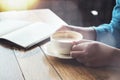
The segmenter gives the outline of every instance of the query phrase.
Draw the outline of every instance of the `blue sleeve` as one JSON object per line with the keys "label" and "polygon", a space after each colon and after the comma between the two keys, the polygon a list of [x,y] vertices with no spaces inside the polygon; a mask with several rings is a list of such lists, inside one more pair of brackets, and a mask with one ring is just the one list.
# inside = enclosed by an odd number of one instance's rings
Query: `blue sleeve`
{"label": "blue sleeve", "polygon": [[96,36],[96,40],[107,44],[114,47],[119,48],[120,48],[120,0],[116,0],[116,4],[113,10],[111,22],[108,24],[103,24],[97,27],[94,27],[95,30],[97,34]]}

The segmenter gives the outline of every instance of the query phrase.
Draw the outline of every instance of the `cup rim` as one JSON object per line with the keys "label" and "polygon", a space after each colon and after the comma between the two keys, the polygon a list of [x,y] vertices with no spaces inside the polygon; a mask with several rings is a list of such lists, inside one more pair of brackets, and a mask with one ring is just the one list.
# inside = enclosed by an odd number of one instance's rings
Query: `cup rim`
{"label": "cup rim", "polygon": [[[73,33],[78,36],[79,36],[78,39],[74,40],[76,41],[80,41],[79,40],[83,39],[83,35],[81,33],[74,31],[58,31],[54,33],[50,36],[50,40],[52,40],[62,42],[59,40],[52,37],[54,36],[55,38],[54,34],[55,35],[58,33],[69,33],[67,32]],[[70,42],[72,41],[67,41]],[[67,43],[66,41],[65,43]]]}

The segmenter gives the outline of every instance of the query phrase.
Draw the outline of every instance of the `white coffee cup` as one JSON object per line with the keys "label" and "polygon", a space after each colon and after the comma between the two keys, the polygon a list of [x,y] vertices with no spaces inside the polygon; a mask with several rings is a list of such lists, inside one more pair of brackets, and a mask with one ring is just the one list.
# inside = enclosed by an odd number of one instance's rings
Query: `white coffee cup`
{"label": "white coffee cup", "polygon": [[82,39],[83,38],[82,34],[74,31],[60,31],[56,32],[50,36],[50,40],[51,46],[53,49],[52,53],[53,52],[59,54],[69,54],[71,49],[73,45],[73,43],[72,45],[73,41],[78,41]]}

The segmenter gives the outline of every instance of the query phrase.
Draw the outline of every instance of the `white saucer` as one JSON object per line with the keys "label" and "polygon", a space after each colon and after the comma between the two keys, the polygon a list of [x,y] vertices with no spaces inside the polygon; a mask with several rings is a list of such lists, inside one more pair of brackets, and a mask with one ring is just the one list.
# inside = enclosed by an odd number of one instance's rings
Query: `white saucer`
{"label": "white saucer", "polygon": [[58,54],[54,52],[53,51],[52,53],[53,49],[50,44],[50,42],[46,43],[46,44],[42,46],[43,51],[44,49],[45,54],[49,55],[50,56],[59,58],[64,59],[71,59],[73,58],[69,55],[64,54],[66,55],[63,54],[59,54],[58,52]]}

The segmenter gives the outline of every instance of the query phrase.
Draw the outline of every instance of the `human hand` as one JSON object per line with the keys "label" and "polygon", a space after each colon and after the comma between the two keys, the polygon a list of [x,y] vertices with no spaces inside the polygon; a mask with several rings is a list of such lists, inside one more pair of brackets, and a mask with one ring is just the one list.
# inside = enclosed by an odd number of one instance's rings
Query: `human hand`
{"label": "human hand", "polygon": [[72,27],[68,25],[63,25],[56,31],[61,31],[72,30]]}
{"label": "human hand", "polygon": [[72,49],[70,53],[72,57],[73,57],[78,61],[83,64],[87,66],[96,67],[105,66],[110,64],[112,60],[112,53],[114,52],[114,48],[112,48],[112,47],[96,41],[88,40],[81,40],[77,42],[72,43],[75,45],[72,47]]}

